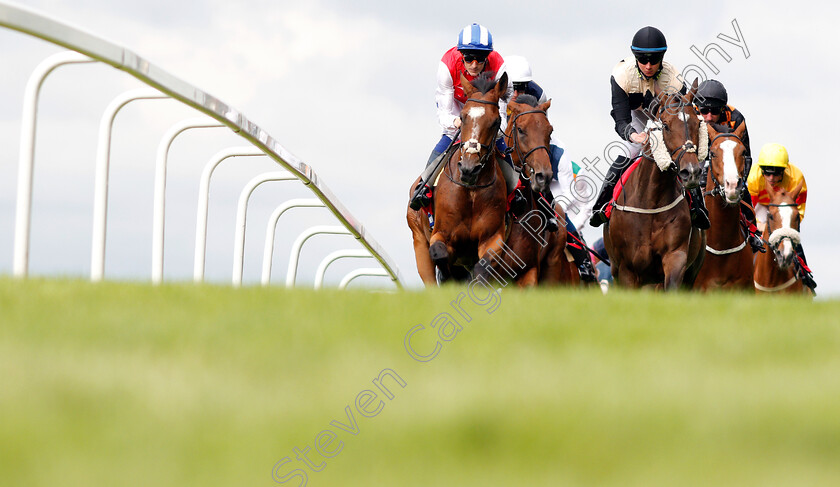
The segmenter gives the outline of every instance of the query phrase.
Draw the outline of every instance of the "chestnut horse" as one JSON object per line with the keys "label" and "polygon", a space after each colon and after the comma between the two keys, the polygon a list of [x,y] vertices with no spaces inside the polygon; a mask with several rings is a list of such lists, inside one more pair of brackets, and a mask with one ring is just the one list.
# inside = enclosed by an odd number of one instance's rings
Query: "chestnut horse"
{"label": "chestnut horse", "polygon": [[696,81],[685,97],[677,93],[659,93],[644,113],[650,118],[646,131],[650,137],[645,144],[641,161],[628,178],[622,192],[614,206],[611,218],[604,229],[604,243],[611,261],[611,268],[614,282],[629,287],[653,286],[670,290],[693,283],[704,257],[705,237],[702,231],[692,227],[688,203],[685,199],[685,188],[698,186],[701,170],[698,160],[698,145],[701,159],[705,159],[709,141],[692,103],[698,87]]}
{"label": "chestnut horse", "polygon": [[705,201],[712,227],[706,231],[706,253],[703,264],[693,287],[704,290],[717,289],[732,290],[736,289],[753,290],[754,255],[741,226],[741,194],[745,189],[746,147],[742,140],[747,125],[741,124],[731,133],[719,133],[711,126],[707,126],[710,139],[710,166],[706,183]]}
{"label": "chestnut horse", "polygon": [[794,247],[801,242],[799,233],[800,217],[798,206],[795,202],[802,188],[802,183],[789,193],[783,190],[776,191],[768,184],[765,188],[770,198],[768,220],[763,233],[763,238],[770,253],[758,254],[755,265],[754,283],[757,294],[782,292],[787,293],[804,293],[807,289],[797,274],[796,255]]}
{"label": "chestnut horse", "polygon": [[433,200],[435,220],[434,228],[429,232],[428,218],[421,211],[407,210],[407,220],[413,234],[418,271],[426,286],[436,283],[435,272],[436,267],[442,283],[452,278],[468,279],[471,271],[476,275],[486,275],[491,259],[484,258],[500,254],[504,241],[507,195],[505,179],[498,165],[495,144],[501,121],[498,102],[506,93],[508,80],[506,72],[497,82],[483,77],[470,82],[462,74],[461,81],[467,100],[461,112],[461,143],[448,153],[436,187]]}
{"label": "chestnut horse", "polygon": [[569,277],[562,273],[568,268],[564,252],[566,233],[564,229],[556,232],[547,232],[545,217],[539,206],[551,204],[544,201],[540,202],[542,192],[546,191],[552,178],[552,170],[550,156],[550,139],[553,129],[546,115],[552,101],[538,105],[535,97],[522,96],[508,104],[510,120],[506,129],[505,136],[514,164],[521,173],[521,178],[527,183],[527,187],[522,189],[531,210],[513,223],[506,243],[509,250],[503,257],[504,269],[520,288],[533,286],[544,279],[556,275],[555,281]]}

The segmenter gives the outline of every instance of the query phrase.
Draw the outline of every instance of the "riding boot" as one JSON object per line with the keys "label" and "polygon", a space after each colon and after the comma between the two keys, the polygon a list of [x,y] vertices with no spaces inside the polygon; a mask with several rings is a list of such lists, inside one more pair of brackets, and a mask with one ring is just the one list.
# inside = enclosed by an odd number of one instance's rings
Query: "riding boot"
{"label": "riding boot", "polygon": [[611,200],[615,186],[625,170],[629,167],[631,160],[624,156],[618,156],[613,164],[609,167],[599,194],[593,206],[593,213],[589,222],[591,226],[597,227],[607,222],[608,220],[605,213],[607,206]]}
{"label": "riding boot", "polygon": [[420,181],[416,187],[408,206],[415,211],[428,206],[432,203],[433,192],[431,188],[440,170],[443,166],[442,161],[446,152],[441,153],[433,150],[424,170],[420,177]]}
{"label": "riding boot", "polygon": [[756,225],[755,214],[752,206],[742,200],[740,205],[741,213],[741,224],[745,231],[747,241],[752,249],[753,253],[759,252],[764,253],[766,252],[766,248]]}
{"label": "riding boot", "polygon": [[795,251],[797,255],[798,265],[798,273],[804,285],[813,291],[817,286],[816,282],[814,281],[812,273],[809,267],[808,267],[803,248],[801,244],[797,244],[795,247]]}
{"label": "riding boot", "polygon": [[554,198],[550,188],[548,188],[543,192],[538,194],[539,201],[538,202],[538,206],[542,212],[546,219],[546,225],[545,229],[549,232],[555,232],[559,229],[559,225],[554,207]]}
{"label": "riding boot", "polygon": [[520,174],[514,167],[509,155],[502,157],[497,157],[496,161],[502,171],[506,184],[506,189],[510,203],[510,209],[514,216],[518,218],[524,215],[528,208],[528,201],[520,190]]}
{"label": "riding boot", "polygon": [[705,230],[710,228],[711,226],[707,209],[705,207],[703,189],[701,185],[687,190],[690,198],[690,209],[692,225],[699,229]]}
{"label": "riding boot", "polygon": [[588,283],[597,282],[597,276],[588,251],[582,244],[582,239],[580,242],[576,241],[567,243],[567,247],[572,255],[575,264],[579,271],[581,282]]}

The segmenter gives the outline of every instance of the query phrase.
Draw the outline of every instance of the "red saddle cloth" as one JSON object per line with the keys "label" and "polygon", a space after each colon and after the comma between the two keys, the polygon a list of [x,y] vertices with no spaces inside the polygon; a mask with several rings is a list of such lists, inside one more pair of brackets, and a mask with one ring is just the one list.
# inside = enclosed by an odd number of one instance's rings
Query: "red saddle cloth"
{"label": "red saddle cloth", "polygon": [[640,163],[642,157],[640,156],[632,163],[628,169],[624,172],[619,181],[614,187],[611,201],[607,206],[604,214],[609,219],[611,215],[614,203],[618,198],[623,190],[623,188],[630,176]]}

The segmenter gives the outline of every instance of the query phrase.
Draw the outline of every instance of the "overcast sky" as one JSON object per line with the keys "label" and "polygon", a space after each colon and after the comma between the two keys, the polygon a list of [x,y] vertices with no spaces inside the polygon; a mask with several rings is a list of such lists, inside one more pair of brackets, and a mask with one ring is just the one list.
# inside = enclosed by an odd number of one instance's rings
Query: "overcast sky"
{"label": "overcast sky", "polygon": [[[731,102],[746,115],[755,154],[765,142],[780,142],[788,148],[792,161],[803,169],[809,186],[808,210],[802,229],[803,243],[823,295],[840,293],[838,249],[832,228],[835,163],[828,158],[835,123],[826,115],[831,96],[821,92],[840,76],[837,64],[836,7],[828,4],[748,1],[648,9],[623,2],[516,2],[485,1],[463,6],[451,2],[225,1],[34,0],[21,3],[125,46],[160,67],[239,109],[315,170],[395,260],[409,286],[419,285],[410,237],[404,218],[408,190],[439,137],[433,97],[436,65],[443,52],[454,45],[461,27],[475,21],[489,27],[501,55],[524,55],[530,60],[536,79],[549,93],[553,120],[574,159],[603,157],[603,148],[616,137],[610,116],[609,75],[616,62],[629,54],[629,42],[638,27],[657,25],[669,39],[666,59],[680,68],[694,64],[727,86]],[[99,117],[110,100],[122,91],[142,86],[131,78],[104,66],[71,66],[56,72],[45,85],[40,114],[32,246],[33,273],[85,275],[89,272],[93,166]],[[143,279],[149,273],[152,178],[157,141],[171,124],[196,112],[156,100],[134,105],[118,118],[114,144],[106,276]],[[28,75],[41,59],[60,50],[46,43],[4,30],[0,34],[0,255],[0,272],[11,272],[14,200],[22,93]],[[226,145],[244,145],[235,135],[209,132],[187,136],[173,147],[168,193],[166,276],[171,279],[191,278],[197,177],[207,159]],[[276,165],[250,161],[223,167],[212,192],[227,203],[212,205],[208,253],[208,277],[221,282],[230,278],[233,203],[247,179]],[[255,192],[246,263],[246,281],[258,280],[267,215],[288,195],[306,197],[290,185]],[[339,237],[324,237],[303,258],[312,269],[327,251],[344,246]],[[731,61],[711,53],[717,75],[690,51],[714,42],[724,49]],[[279,244],[274,281],[283,280],[288,244]],[[731,21],[736,20],[749,53],[717,36],[736,37]],[[307,222],[332,223],[317,210],[300,210]],[[300,231],[290,217],[287,241]],[[601,231],[588,228],[584,234],[593,242]]]}

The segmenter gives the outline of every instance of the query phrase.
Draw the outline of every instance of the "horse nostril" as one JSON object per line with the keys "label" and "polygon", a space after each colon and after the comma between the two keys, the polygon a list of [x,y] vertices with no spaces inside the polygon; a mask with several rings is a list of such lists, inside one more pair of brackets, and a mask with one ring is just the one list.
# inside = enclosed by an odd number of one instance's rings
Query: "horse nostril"
{"label": "horse nostril", "polygon": [[545,173],[537,173],[535,177],[537,182],[540,184],[544,184],[546,178],[544,174]]}

